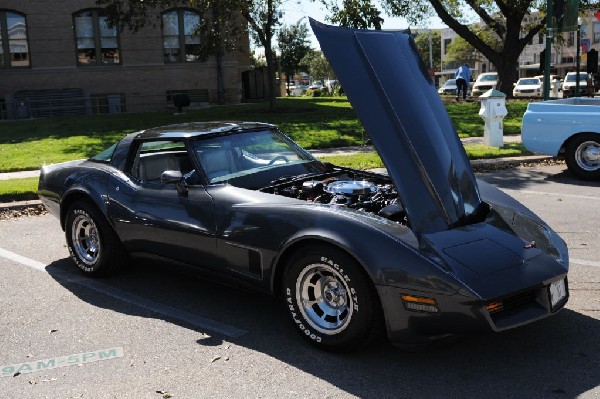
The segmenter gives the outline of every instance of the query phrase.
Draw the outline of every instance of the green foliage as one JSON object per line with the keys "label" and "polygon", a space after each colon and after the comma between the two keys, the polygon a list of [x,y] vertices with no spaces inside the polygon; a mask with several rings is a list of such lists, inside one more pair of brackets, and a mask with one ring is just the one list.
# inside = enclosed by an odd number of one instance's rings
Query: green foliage
{"label": "green foliage", "polygon": [[303,94],[304,96],[313,97],[320,97],[323,93],[320,91],[322,90],[314,89],[307,89]]}
{"label": "green foliage", "polygon": [[313,78],[313,79],[322,81],[327,80],[335,79],[336,77],[335,73],[327,60],[321,51],[310,50],[302,60],[302,65],[305,65],[309,73]]}
{"label": "green foliage", "polygon": [[0,180],[0,202],[20,201],[38,199],[37,193],[36,195],[39,179],[38,177],[33,177],[31,178],[5,180]]}
{"label": "green foliage", "polygon": [[[418,50],[421,56],[425,62],[428,66],[433,68],[440,69],[441,65],[441,34],[439,30],[430,30],[428,31],[421,31],[417,32],[414,40]],[[429,66],[429,56],[430,52],[429,49],[430,37],[431,39],[431,52],[433,64]]]}
{"label": "green foliage", "polygon": [[[135,114],[75,116],[18,121],[4,121],[0,130],[0,172],[37,169],[46,164],[90,157],[100,152],[128,133],[156,126],[197,121],[230,120],[257,120],[277,125],[287,134],[305,148],[327,148],[364,144],[366,133],[346,97],[325,96],[315,97],[279,97],[277,112],[270,111],[268,105],[264,103],[227,106],[217,106],[205,109],[189,110],[186,114],[175,115],[171,112],[158,112]],[[479,106],[477,102],[463,103],[447,102],[446,107],[460,137],[483,136],[483,120],[478,116]],[[508,101],[507,106],[508,114],[504,121],[504,134],[519,134],[522,118],[528,101]]]}
{"label": "green foliage", "polygon": [[341,0],[341,5],[335,0],[320,0],[331,12],[331,16],[327,17],[328,21],[341,26],[350,28],[363,29],[373,28],[380,31],[383,21],[380,15],[381,13],[375,5],[369,0]]}
{"label": "green foliage", "polygon": [[278,31],[278,43],[281,53],[280,62],[282,70],[286,73],[287,80],[289,83],[291,77],[298,71],[302,60],[310,50],[310,45],[308,37],[308,28],[305,23],[299,21],[289,27],[285,25]]}

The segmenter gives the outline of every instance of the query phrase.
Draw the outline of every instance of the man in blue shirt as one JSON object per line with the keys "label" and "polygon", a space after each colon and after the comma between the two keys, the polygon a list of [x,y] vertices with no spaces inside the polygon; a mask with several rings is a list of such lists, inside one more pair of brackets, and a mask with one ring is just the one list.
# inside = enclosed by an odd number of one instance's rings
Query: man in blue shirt
{"label": "man in blue shirt", "polygon": [[465,63],[459,67],[456,71],[455,76],[457,88],[456,99],[458,102],[462,90],[463,100],[466,100],[467,95],[467,91],[469,87],[470,77],[470,70],[468,64]]}

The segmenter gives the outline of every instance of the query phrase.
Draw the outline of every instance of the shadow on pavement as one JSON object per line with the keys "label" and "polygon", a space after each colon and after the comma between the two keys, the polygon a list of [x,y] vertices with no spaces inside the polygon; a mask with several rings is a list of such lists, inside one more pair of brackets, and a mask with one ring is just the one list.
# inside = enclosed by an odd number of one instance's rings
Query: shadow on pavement
{"label": "shadow on pavement", "polygon": [[[125,272],[110,278],[95,280],[82,276],[68,258],[47,265],[46,270],[55,280],[82,300],[94,306],[133,316],[163,319],[169,322],[198,332],[198,339],[189,345],[217,346],[227,342],[258,351],[336,386],[349,394],[361,397],[409,397],[413,398],[488,397],[516,398],[537,397],[576,397],[600,386],[600,321],[567,308],[554,317],[503,333],[487,334],[466,338],[452,345],[416,353],[401,351],[384,342],[355,353],[340,355],[320,351],[308,345],[295,331],[280,301],[271,297],[211,282],[169,265],[137,262]],[[86,280],[188,312],[235,326],[248,332],[236,338],[220,335],[127,303],[85,287]]]}

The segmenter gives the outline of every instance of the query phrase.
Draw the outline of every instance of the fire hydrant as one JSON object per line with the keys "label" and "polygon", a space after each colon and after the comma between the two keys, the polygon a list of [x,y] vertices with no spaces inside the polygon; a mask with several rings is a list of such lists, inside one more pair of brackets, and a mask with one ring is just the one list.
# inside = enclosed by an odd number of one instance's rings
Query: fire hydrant
{"label": "fire hydrant", "polygon": [[490,89],[479,97],[481,100],[481,107],[478,115],[484,119],[484,144],[493,147],[503,147],[503,119],[507,114],[505,94],[495,89]]}

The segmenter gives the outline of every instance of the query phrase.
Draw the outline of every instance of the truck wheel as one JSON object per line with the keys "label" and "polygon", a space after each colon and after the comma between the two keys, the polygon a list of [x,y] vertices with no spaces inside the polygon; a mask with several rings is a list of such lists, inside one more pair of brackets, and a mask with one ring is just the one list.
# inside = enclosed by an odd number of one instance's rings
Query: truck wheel
{"label": "truck wheel", "polygon": [[284,290],[286,307],[297,330],[306,340],[322,349],[334,352],[346,352],[357,349],[368,344],[380,335],[383,329],[383,317],[380,302],[374,287],[355,260],[344,252],[336,248],[323,245],[314,247],[296,254],[288,264],[284,280]]}
{"label": "truck wheel", "polygon": [[579,178],[585,180],[595,180],[600,179],[600,135],[592,134],[591,133],[579,135],[567,145],[565,153],[565,161],[570,171]]}
{"label": "truck wheel", "polygon": [[125,260],[124,251],[121,243],[113,230],[99,210],[89,202],[80,201],[75,203],[70,207],[66,216],[65,231],[68,248],[72,259],[84,274],[96,277],[104,276],[116,271]]}

